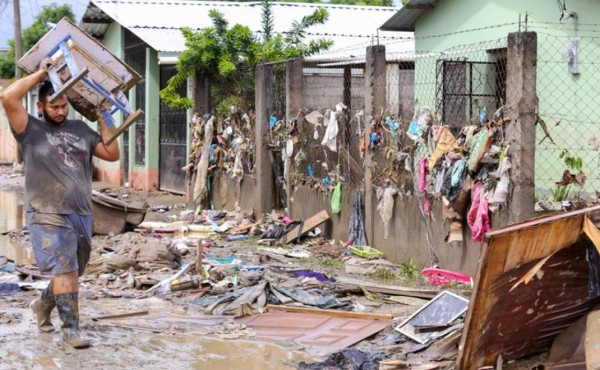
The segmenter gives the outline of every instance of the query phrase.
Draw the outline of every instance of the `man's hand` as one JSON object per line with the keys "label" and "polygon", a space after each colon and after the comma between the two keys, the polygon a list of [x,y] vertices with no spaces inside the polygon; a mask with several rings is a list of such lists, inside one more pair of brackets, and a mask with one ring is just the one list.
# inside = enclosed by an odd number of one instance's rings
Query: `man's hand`
{"label": "man's hand", "polygon": [[37,72],[40,73],[40,77],[39,82],[43,82],[48,79],[48,71],[49,67],[54,65],[55,64],[52,58],[48,57],[46,57],[40,62],[39,67]]}

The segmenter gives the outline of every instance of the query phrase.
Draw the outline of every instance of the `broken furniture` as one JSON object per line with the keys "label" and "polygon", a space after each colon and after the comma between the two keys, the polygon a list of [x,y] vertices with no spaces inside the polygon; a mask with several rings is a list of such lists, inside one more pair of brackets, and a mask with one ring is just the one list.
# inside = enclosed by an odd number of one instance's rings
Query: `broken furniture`
{"label": "broken furniture", "polygon": [[[54,64],[48,67],[48,74],[55,91],[50,100],[51,102],[61,95],[66,94],[71,105],[86,118],[91,121],[97,121],[99,110],[105,120],[111,135],[105,143],[109,144],[113,141],[132,124],[143,117],[143,111],[139,110],[133,111],[125,95],[137,82],[141,80],[141,76],[130,67],[121,61],[94,39],[67,19],[63,18],[18,61],[18,66],[26,72],[30,74],[36,71],[44,58],[50,57]],[[124,121],[118,128],[112,116],[118,112],[123,113]]]}
{"label": "broken furniture", "polygon": [[494,366],[500,354],[505,361],[521,358],[548,350],[556,337],[578,319],[600,303],[599,268],[598,249],[600,242],[595,236],[600,234],[593,221],[599,216],[600,205],[581,210],[549,216],[510,226],[486,234],[487,244],[484,248],[476,277],[463,332],[456,368],[466,370],[474,370],[484,366]]}
{"label": "broken furniture", "polygon": [[102,235],[117,234],[122,233],[128,225],[132,227],[138,226],[145,218],[147,207],[147,202],[141,201],[130,204],[124,202],[96,191],[92,191],[93,221],[93,233]]}
{"label": "broken furniture", "polygon": [[453,325],[453,322],[463,315],[467,309],[469,301],[466,299],[448,291],[443,291],[396,327],[395,330],[403,334],[421,344],[425,344],[439,337],[461,328],[457,325]]}

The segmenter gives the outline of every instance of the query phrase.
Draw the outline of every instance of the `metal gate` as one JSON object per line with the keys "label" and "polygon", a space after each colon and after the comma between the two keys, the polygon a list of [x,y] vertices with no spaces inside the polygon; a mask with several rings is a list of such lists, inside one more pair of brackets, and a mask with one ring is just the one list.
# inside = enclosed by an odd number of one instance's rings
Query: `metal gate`
{"label": "metal gate", "polygon": [[[160,148],[159,175],[160,189],[182,194],[185,194],[185,174],[181,169],[187,162],[186,148],[187,138],[187,119],[186,110],[180,109],[174,109],[169,107],[161,101],[160,106]],[[170,78],[176,74],[176,67],[173,65],[161,65],[160,70],[160,90],[165,88]],[[178,88],[178,92],[181,96],[185,96],[186,92],[185,84]]]}
{"label": "metal gate", "polygon": [[[125,62],[143,77],[134,88],[134,109],[140,109],[145,110],[145,86],[146,64],[146,51],[147,45],[129,30],[125,30],[124,40],[125,46],[124,56]],[[129,152],[130,145],[134,145],[135,149],[134,164],[142,166],[145,164],[145,142],[144,138],[145,126],[145,119],[141,118],[131,127],[135,133],[135,142],[130,144],[129,135],[129,128],[123,135],[123,150],[122,154],[123,160],[123,182],[129,182],[129,171],[131,167]]]}

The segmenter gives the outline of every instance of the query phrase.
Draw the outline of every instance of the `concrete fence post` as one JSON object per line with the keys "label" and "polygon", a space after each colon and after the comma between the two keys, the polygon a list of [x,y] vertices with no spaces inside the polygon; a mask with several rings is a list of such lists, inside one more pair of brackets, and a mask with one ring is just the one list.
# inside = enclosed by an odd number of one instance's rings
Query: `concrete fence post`
{"label": "concrete fence post", "polygon": [[255,77],[255,107],[256,111],[255,134],[255,166],[256,186],[254,191],[255,197],[256,214],[259,215],[271,212],[274,204],[274,197],[273,192],[274,180],[271,160],[268,146],[269,142],[269,121],[268,106],[271,86],[272,72],[272,65],[261,64],[256,66]]}
{"label": "concrete fence post", "polygon": [[371,117],[375,117],[383,114],[386,106],[386,66],[385,45],[376,45],[367,48],[365,71],[365,112],[366,123],[365,127],[367,138],[367,147],[365,155],[365,176],[364,180],[365,190],[365,225],[367,238],[369,244],[373,245],[374,235],[374,212],[375,208],[374,205],[372,181],[372,152],[369,147],[369,137],[371,130]]}
{"label": "concrete fence post", "polygon": [[536,88],[537,36],[535,32],[517,32],[508,34],[507,63],[507,92],[505,110],[505,116],[511,120],[507,127],[507,136],[510,147],[509,152],[512,163],[510,172],[511,180],[511,186],[509,190],[508,224],[522,222],[534,216],[535,174],[535,153],[536,113],[538,102]]}
{"label": "concrete fence post", "polygon": [[[289,124],[292,120],[297,119],[296,126],[300,131],[304,119],[302,109],[304,105],[303,98],[303,66],[302,59],[293,59],[286,62],[286,120]],[[290,200],[293,196],[293,191],[290,180],[290,174],[296,171],[292,167],[293,161],[284,154],[286,170],[285,182],[287,195],[286,200],[287,213],[291,216],[293,204]],[[299,143],[294,145],[297,146],[302,145]]]}

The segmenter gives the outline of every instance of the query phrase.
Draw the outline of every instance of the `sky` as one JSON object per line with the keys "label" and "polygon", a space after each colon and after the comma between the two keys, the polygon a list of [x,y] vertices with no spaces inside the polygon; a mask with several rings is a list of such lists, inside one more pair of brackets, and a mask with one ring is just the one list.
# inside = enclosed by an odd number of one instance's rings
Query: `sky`
{"label": "sky", "polygon": [[[43,6],[47,6],[53,3],[61,5],[66,4],[70,5],[78,23],[88,4],[88,0],[20,0],[21,14],[21,26],[23,30],[34,22],[35,18],[40,12]],[[14,38],[14,28],[13,5],[12,0],[0,0],[0,48],[8,48],[8,40]]]}

